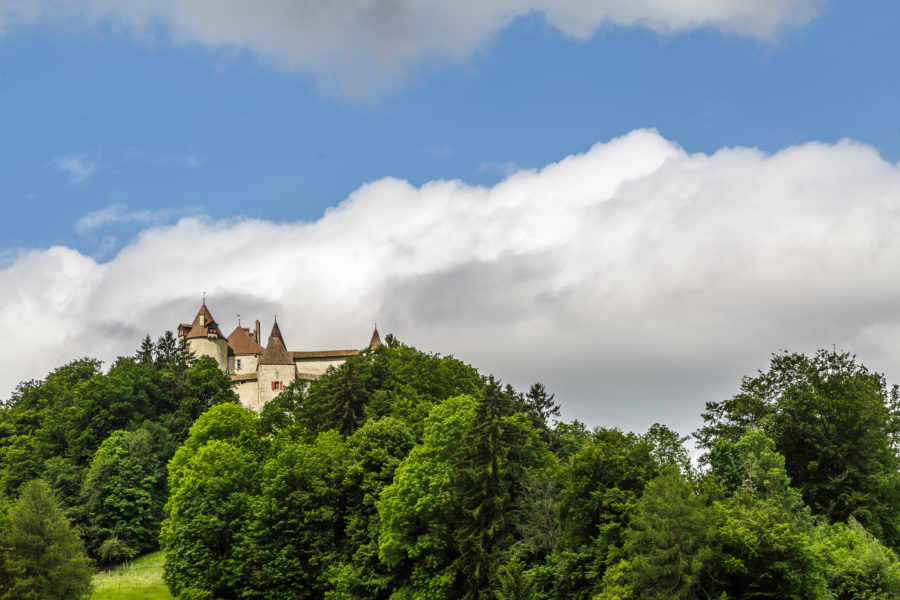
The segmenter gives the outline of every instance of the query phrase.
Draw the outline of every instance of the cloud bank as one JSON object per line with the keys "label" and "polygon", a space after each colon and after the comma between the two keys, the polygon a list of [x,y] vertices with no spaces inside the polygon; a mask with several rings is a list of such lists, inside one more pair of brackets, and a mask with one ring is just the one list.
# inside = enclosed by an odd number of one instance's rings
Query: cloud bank
{"label": "cloud bank", "polygon": [[454,181],[434,181],[420,187],[388,177],[363,186],[316,222],[279,223],[254,220],[181,219],[177,224],[149,228],[105,264],[63,246],[21,253],[0,271],[0,320],[7,330],[0,354],[0,398],[21,379],[43,376],[49,369],[82,354],[107,359],[133,352],[146,331],[155,336],[194,316],[204,290],[214,316],[230,331],[239,312],[246,324],[259,317],[266,331],[276,313],[292,350],[360,347],[367,343],[373,322],[422,349],[452,354],[521,387],[540,379],[559,395],[568,418],[638,429],[660,420],[688,432],[697,425],[704,402],[734,394],[742,376],[766,365],[770,354],[781,349],[808,351],[833,345],[855,352],[871,367],[900,377],[900,168],[881,159],[872,147],[852,142],[805,144],[768,155],[751,148],[724,148],[711,155],[690,154],[652,130],[638,130],[537,170],[519,171],[489,189]]}
{"label": "cloud bank", "polygon": [[708,27],[743,36],[767,38],[788,27],[803,25],[813,17],[822,0],[537,0],[460,0],[452,2],[437,0],[347,0],[332,3],[313,0],[274,0],[253,3],[234,0],[162,0],[154,3],[146,0],[86,0],[75,3],[59,0],[0,0],[0,34],[40,23],[106,25],[147,35],[155,25],[162,25],[176,42],[218,48],[247,49],[279,67],[312,75],[328,93],[346,96],[363,96],[384,91],[396,85],[411,70],[423,63],[464,61],[517,17],[536,14],[567,36],[584,40],[606,25],[643,27],[667,34]]}

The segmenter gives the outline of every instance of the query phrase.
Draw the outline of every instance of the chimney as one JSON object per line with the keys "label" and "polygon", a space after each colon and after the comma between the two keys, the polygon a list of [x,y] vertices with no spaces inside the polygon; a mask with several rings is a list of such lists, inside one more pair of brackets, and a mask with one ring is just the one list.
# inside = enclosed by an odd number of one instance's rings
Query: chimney
{"label": "chimney", "polygon": [[200,326],[204,326],[206,325],[205,320],[205,315],[202,315],[201,313],[199,321]]}
{"label": "chimney", "polygon": [[261,321],[257,320],[255,322],[254,341],[258,344],[260,344],[260,322]]}

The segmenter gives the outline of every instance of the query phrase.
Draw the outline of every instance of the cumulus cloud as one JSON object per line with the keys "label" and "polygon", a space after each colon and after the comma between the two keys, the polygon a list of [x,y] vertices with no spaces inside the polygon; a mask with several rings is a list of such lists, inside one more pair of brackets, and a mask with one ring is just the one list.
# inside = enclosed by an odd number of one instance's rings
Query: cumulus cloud
{"label": "cumulus cloud", "polygon": [[605,25],[645,27],[666,34],[707,27],[738,35],[765,38],[775,35],[783,29],[808,23],[824,0],[525,0],[462,0],[451,2],[436,0],[347,0],[340,2],[277,0],[251,3],[233,0],[149,1],[145,0],[87,0],[75,3],[58,0],[0,1],[0,33],[39,22],[105,22],[145,35],[160,23],[177,42],[201,44],[213,48],[245,48],[280,67],[313,75],[330,93],[352,96],[376,93],[394,86],[407,72],[424,62],[464,61],[516,18],[535,13],[566,35],[584,40]]}
{"label": "cumulus cloud", "polygon": [[56,157],[50,160],[48,164],[58,172],[68,177],[70,183],[75,184],[82,183],[91,177],[101,168],[100,164],[88,157],[87,153],[74,153]]}
{"label": "cumulus cloud", "polygon": [[471,186],[459,181],[432,181],[420,187],[389,177],[364,185],[317,221],[292,223],[185,218],[173,225],[149,228],[105,264],[63,246],[21,253],[0,269],[0,322],[9,324],[1,351],[0,389],[9,390],[20,379],[42,376],[51,367],[86,353],[107,359],[134,351],[146,331],[156,336],[194,317],[204,290],[213,314],[228,331],[236,325],[235,313],[269,327],[275,313],[292,350],[360,347],[367,343],[372,323],[423,349],[451,353],[522,388],[539,379],[559,395],[568,418],[640,429],[658,420],[688,431],[697,426],[704,402],[735,393],[742,377],[767,364],[770,353],[783,349],[806,351],[834,345],[856,352],[864,362],[896,381],[900,373],[900,280],[895,275],[900,259],[900,168],[883,160],[872,147],[849,141],[791,147],[771,155],[752,148],[724,148],[712,154],[690,154],[653,131],[641,129],[539,169],[516,172],[492,187]]}

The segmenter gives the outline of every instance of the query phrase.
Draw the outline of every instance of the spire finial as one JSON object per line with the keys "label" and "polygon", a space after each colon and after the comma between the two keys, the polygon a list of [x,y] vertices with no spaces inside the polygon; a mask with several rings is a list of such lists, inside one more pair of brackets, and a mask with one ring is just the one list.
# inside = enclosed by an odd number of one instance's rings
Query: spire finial
{"label": "spire finial", "polygon": [[205,306],[205,291],[203,291],[202,294],[202,305]]}
{"label": "spire finial", "polygon": [[241,324],[240,319],[240,313],[237,313],[238,324],[239,328]]}

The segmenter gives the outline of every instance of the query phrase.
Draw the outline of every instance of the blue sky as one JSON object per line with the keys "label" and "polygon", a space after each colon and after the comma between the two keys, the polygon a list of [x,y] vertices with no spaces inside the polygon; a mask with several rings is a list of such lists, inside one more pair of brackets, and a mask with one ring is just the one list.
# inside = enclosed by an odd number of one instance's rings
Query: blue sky
{"label": "blue sky", "polygon": [[703,403],[736,390],[740,376],[765,366],[769,352],[839,346],[858,353],[876,368],[900,375],[897,268],[900,225],[900,35],[900,6],[896,2],[684,0],[579,3],[566,0],[499,0],[495,3],[354,3],[338,17],[312,3],[261,3],[249,14],[236,3],[159,3],[156,13],[140,2],[68,4],[47,0],[0,4],[0,283],[9,298],[0,320],[8,331],[46,328],[52,342],[19,335],[0,392],[80,354],[111,358],[131,351],[146,331],[155,335],[194,315],[200,291],[207,291],[215,315],[277,314],[295,348],[363,345],[374,319],[418,347],[459,356],[520,386],[542,379],[561,395],[569,418],[641,428],[652,414],[686,431],[695,426]]}
{"label": "blue sky", "polygon": [[[375,96],[336,98],[321,94],[313,76],[276,68],[247,48],[211,48],[194,43],[175,43],[159,24],[142,37],[105,23],[85,28],[39,25],[12,28],[0,41],[0,130],[7,142],[0,146],[5,217],[0,227],[3,248],[32,248],[61,243],[109,259],[112,249],[99,240],[114,234],[118,248],[135,234],[140,223],[115,223],[87,236],[73,227],[80,216],[116,204],[135,210],[161,211],[160,220],[197,212],[217,217],[246,216],[265,219],[313,220],[365,182],[389,175],[420,184],[428,180],[458,178],[473,184],[494,184],[512,169],[538,167],[639,127],[653,127],[691,152],[712,152],[723,146],[754,146],[769,152],[812,140],[831,142],[847,137],[873,144],[890,162],[900,158],[900,79],[898,73],[900,6],[889,1],[858,3],[830,1],[806,24],[761,39],[725,33],[711,27],[665,35],[640,27],[603,26],[586,41],[567,36],[533,13],[488,36],[467,61],[422,65],[400,83]],[[87,166],[87,173],[65,172],[59,157],[73,157]]]}

